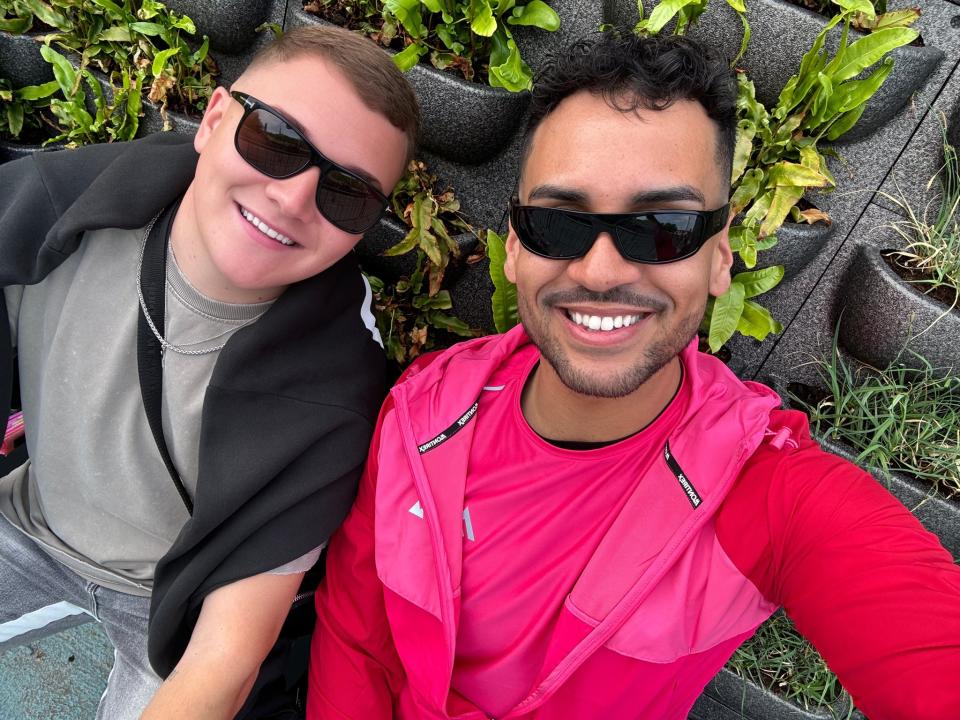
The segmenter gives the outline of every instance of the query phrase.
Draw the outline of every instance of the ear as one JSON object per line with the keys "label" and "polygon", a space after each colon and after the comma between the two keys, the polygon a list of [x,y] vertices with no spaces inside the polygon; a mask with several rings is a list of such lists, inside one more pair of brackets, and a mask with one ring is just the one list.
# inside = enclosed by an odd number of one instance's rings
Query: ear
{"label": "ear", "polygon": [[224,119],[230,109],[232,98],[224,87],[220,86],[216,88],[212,94],[202,118],[194,140],[194,147],[198,154],[202,152],[216,129]]}
{"label": "ear", "polygon": [[733,262],[733,254],[730,246],[729,235],[730,226],[733,218],[732,213],[723,229],[714,240],[714,245],[711,256],[711,262],[709,288],[710,295],[717,297],[724,294],[729,287],[731,282],[730,270]]}
{"label": "ear", "polygon": [[517,280],[516,265],[517,260],[520,250],[520,242],[513,229],[512,224],[508,224],[508,233],[505,244],[506,256],[504,267],[504,274],[511,283],[516,284]]}

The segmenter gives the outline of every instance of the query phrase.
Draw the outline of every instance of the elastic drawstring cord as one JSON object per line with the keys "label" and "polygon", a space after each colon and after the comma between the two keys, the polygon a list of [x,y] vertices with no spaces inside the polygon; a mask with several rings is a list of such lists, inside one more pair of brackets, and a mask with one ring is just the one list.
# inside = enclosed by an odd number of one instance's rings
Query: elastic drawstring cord
{"label": "elastic drawstring cord", "polygon": [[792,431],[789,427],[785,426],[776,431],[766,428],[764,438],[771,437],[770,445],[780,451],[786,445],[793,449],[797,449],[798,443],[792,437]]}

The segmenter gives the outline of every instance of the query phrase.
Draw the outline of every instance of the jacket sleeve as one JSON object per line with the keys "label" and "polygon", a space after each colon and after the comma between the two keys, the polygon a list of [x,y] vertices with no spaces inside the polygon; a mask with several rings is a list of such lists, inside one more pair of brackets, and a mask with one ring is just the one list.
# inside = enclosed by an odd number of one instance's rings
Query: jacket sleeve
{"label": "jacket sleeve", "polygon": [[925,530],[914,516],[870,475],[845,460],[822,451],[809,437],[804,438],[805,417],[790,412],[801,433],[800,447],[791,452],[758,451],[718,516],[717,531],[725,550],[768,599],[783,606],[799,631],[813,643],[859,707],[872,720],[956,720],[960,713],[960,570],[934,534]]}
{"label": "jacket sleeve", "polygon": [[392,717],[394,701],[404,681],[404,672],[394,645],[384,605],[384,589],[378,578],[375,565],[374,510],[378,465],[377,458],[382,420],[392,402],[388,399],[379,419],[355,504],[343,525],[333,536],[329,544],[325,577],[316,594],[317,625],[312,639],[307,714],[308,720],[378,720]]}

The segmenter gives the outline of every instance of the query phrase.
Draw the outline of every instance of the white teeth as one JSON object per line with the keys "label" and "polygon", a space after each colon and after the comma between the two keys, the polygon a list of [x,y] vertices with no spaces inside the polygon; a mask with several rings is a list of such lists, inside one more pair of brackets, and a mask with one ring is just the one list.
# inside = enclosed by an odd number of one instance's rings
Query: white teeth
{"label": "white teeth", "polygon": [[241,207],[241,213],[246,220],[264,234],[286,246],[291,246],[295,244],[292,240],[270,227],[265,223],[254,215],[245,209]]}
{"label": "white teeth", "polygon": [[573,311],[568,311],[568,316],[575,323],[591,330],[605,332],[620,328],[627,327],[639,321],[642,316],[638,315],[598,316],[588,315]]}

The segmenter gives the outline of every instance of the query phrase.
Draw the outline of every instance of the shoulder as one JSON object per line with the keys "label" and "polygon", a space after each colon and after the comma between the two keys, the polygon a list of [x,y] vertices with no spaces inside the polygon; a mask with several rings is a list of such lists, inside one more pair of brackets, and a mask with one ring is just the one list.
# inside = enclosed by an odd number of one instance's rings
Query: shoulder
{"label": "shoulder", "polygon": [[770,512],[782,513],[825,505],[835,508],[842,508],[855,503],[885,502],[891,499],[888,492],[868,473],[849,461],[824,450],[812,437],[806,415],[796,410],[774,410],[770,417],[770,429],[774,435],[781,431],[790,439],[781,446],[774,442],[764,442],[746,462],[730,495],[734,503],[764,504]]}
{"label": "shoulder", "polygon": [[877,504],[884,505],[896,501],[871,475],[845,459],[824,451],[811,436],[806,416],[795,410],[774,410],[770,417],[770,429],[774,434],[784,429],[789,432],[789,440],[781,446],[773,442],[763,442],[757,450],[745,463],[734,486],[725,500],[718,518],[718,526],[742,528],[749,517],[756,519],[759,513],[768,529],[785,526],[799,519],[830,516],[839,522],[844,515],[859,515],[866,506]]}
{"label": "shoulder", "polygon": [[797,447],[785,446],[780,450],[765,442],[747,462],[716,516],[717,537],[728,556],[770,599],[780,602],[797,577],[813,578],[824,571],[822,561],[829,557],[836,564],[861,562],[867,555],[888,552],[893,556],[910,546],[920,554],[943,552],[935,537],[923,529],[915,517],[870,474],[843,458],[822,450],[809,434],[804,414],[794,411],[776,411],[771,414],[771,427],[791,427]]}

